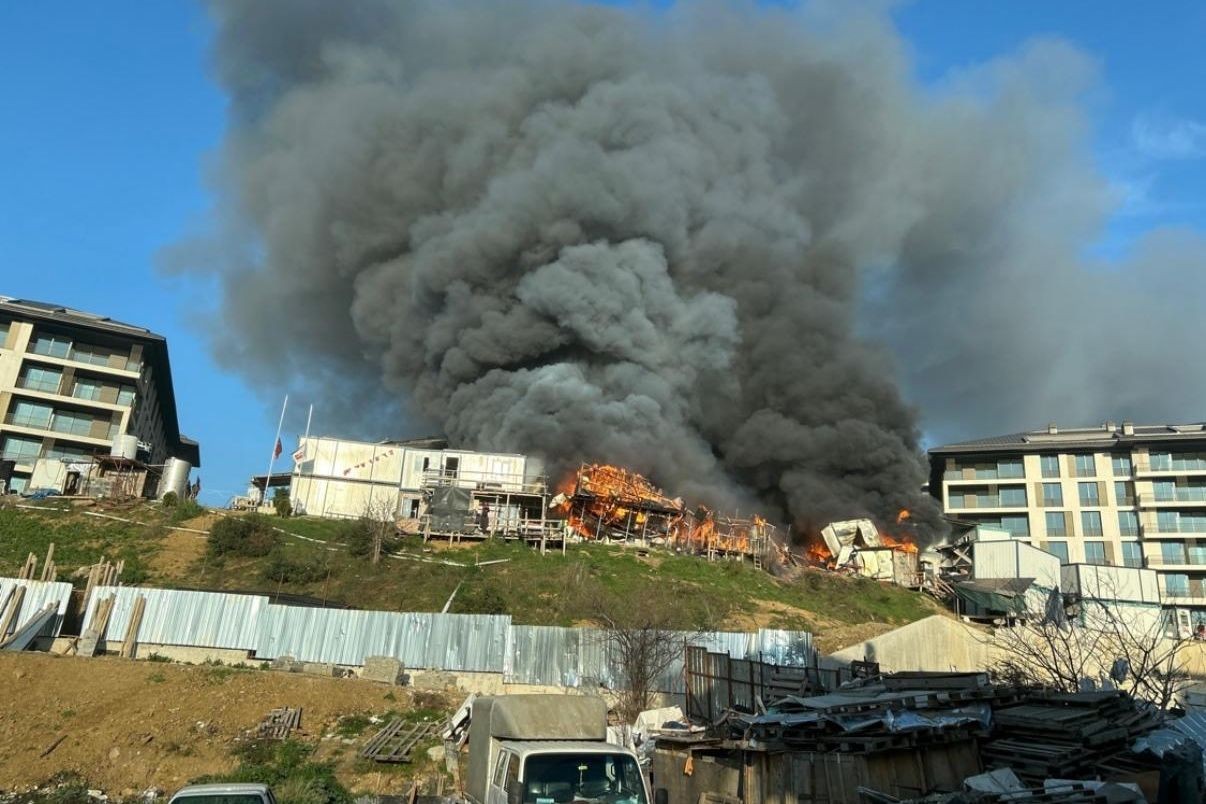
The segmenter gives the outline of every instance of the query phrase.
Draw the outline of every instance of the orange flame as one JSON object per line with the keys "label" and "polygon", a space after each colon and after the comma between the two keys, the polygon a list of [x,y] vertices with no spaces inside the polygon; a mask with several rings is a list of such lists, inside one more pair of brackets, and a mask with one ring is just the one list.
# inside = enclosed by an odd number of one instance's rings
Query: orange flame
{"label": "orange flame", "polygon": [[912,517],[908,509],[900,509],[897,515],[896,520],[896,524],[900,524]]}
{"label": "orange flame", "polygon": [[918,549],[917,545],[906,538],[897,538],[890,535],[880,533],[880,542],[885,546],[902,550],[911,553],[917,553]]}

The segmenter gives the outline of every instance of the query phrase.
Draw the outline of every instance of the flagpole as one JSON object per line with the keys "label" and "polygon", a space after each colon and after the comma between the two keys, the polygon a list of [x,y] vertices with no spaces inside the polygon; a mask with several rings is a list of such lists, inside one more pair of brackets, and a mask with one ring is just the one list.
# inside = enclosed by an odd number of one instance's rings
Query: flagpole
{"label": "flagpole", "polygon": [[270,460],[267,474],[265,478],[265,484],[263,494],[261,500],[261,505],[268,503],[268,491],[272,472],[277,454],[277,445],[279,442],[288,400],[288,395],[286,394],[284,400],[276,434],[270,453]]}
{"label": "flagpole", "polygon": [[[305,433],[302,442],[301,448],[303,451],[303,463],[305,459],[304,449],[306,449],[308,440],[310,433],[311,423],[313,411],[313,405],[311,402],[308,412]],[[306,499],[302,507],[303,513],[308,509],[308,503],[309,491],[313,484],[311,482],[307,487]],[[295,460],[295,472],[300,478],[301,467]]]}

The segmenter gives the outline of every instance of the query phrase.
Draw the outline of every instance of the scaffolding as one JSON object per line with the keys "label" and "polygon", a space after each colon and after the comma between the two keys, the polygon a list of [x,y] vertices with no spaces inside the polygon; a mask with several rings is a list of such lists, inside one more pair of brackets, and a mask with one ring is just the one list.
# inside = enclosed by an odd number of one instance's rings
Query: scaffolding
{"label": "scaffolding", "polygon": [[564,547],[564,532],[558,520],[550,518],[548,509],[549,495],[545,476],[528,476],[495,472],[478,472],[433,468],[423,472],[420,489],[423,507],[420,524],[425,542],[435,539],[446,539],[451,542],[492,538],[515,539],[545,547],[557,545]]}

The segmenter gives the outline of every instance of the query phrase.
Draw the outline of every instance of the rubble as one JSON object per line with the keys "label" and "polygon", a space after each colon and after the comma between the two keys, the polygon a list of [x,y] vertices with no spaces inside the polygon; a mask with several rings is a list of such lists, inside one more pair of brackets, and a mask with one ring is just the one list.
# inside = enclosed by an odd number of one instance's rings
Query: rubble
{"label": "rubble", "polygon": [[[828,569],[847,572],[861,577],[891,582],[910,588],[921,588],[923,580],[917,546],[913,542],[881,532],[869,518],[832,522],[820,531],[821,543],[814,543],[808,552],[813,563]],[[907,519],[907,512],[902,510],[898,525]]]}

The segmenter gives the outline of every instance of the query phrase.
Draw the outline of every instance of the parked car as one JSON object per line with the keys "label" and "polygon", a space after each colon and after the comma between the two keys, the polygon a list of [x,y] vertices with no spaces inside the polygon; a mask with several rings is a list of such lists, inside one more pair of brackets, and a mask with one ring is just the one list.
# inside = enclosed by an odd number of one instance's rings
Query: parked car
{"label": "parked car", "polygon": [[233,783],[229,784],[203,784],[186,786],[175,793],[168,804],[276,804],[276,800],[270,788],[264,784]]}

